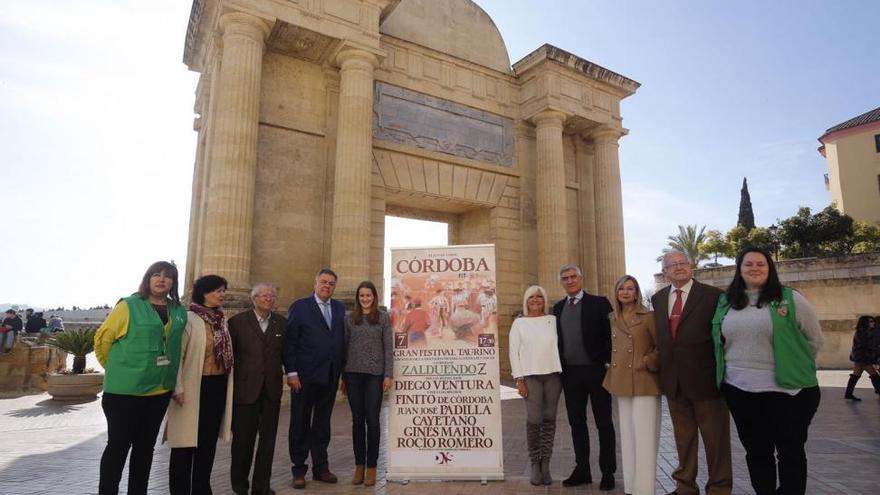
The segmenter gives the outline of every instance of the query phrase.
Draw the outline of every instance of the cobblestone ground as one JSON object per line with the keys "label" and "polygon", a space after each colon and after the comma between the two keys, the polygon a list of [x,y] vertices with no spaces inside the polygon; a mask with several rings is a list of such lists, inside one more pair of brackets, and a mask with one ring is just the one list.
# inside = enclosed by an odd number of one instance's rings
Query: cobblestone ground
{"label": "cobblestone ground", "polygon": [[[0,495],[49,494],[72,495],[97,493],[98,463],[106,439],[104,419],[99,400],[76,404],[57,403],[46,394],[0,399]],[[822,372],[822,402],[811,429],[807,446],[809,462],[808,494],[877,494],[880,483],[880,399],[867,388],[867,379],[862,380],[858,393],[864,400],[859,403],[843,401],[841,383],[847,372]],[[330,494],[359,493],[425,495],[477,494],[482,495],[529,493],[623,493],[621,473],[617,474],[618,489],[611,492],[599,492],[597,483],[576,489],[562,488],[559,481],[567,475],[573,464],[573,453],[563,406],[560,412],[554,457],[551,466],[555,482],[551,487],[534,488],[528,483],[524,425],[525,409],[521,399],[503,400],[504,462],[505,481],[495,481],[483,486],[478,482],[413,482],[407,485],[380,481],[374,489],[350,486],[346,482],[354,465],[350,444],[350,413],[346,402],[338,401],[334,412],[330,459],[330,467],[340,478],[340,484],[332,485],[309,481],[306,491]],[[292,489],[287,452],[288,406],[282,406],[272,485],[279,495],[301,493]],[[657,493],[662,494],[675,488],[670,476],[677,462],[670,421],[664,405],[664,411],[657,474]],[[220,443],[213,475],[214,494],[232,494],[228,481],[229,445]],[[151,493],[167,493],[168,447],[158,445],[151,477]],[[751,493],[743,451],[733,431],[734,494]],[[705,484],[705,463],[701,457],[699,483]],[[594,449],[592,470],[595,476],[599,471]],[[380,457],[379,476],[384,475],[384,459]],[[597,438],[591,423],[591,440]]]}

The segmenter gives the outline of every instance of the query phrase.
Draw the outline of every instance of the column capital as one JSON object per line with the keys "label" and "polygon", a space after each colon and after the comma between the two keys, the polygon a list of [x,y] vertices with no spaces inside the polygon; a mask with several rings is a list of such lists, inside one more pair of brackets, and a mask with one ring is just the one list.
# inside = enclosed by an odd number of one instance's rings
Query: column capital
{"label": "column capital", "polygon": [[560,111],[551,109],[547,109],[541,111],[529,118],[532,123],[537,126],[554,125],[561,127],[569,115]]}
{"label": "column capital", "polygon": [[264,43],[271,31],[271,26],[266,20],[248,13],[233,11],[222,15],[219,20],[219,25],[224,38],[235,35],[242,36],[249,38],[260,43]]}
{"label": "column capital", "polygon": [[341,43],[331,58],[334,64],[343,69],[354,66],[359,66],[366,69],[369,65],[369,71],[379,66],[387,54],[382,50],[376,49],[354,44],[346,40]]}
{"label": "column capital", "polygon": [[593,130],[583,137],[592,140],[597,143],[617,142],[621,137],[627,134],[627,130],[620,128],[600,127],[600,128]]}

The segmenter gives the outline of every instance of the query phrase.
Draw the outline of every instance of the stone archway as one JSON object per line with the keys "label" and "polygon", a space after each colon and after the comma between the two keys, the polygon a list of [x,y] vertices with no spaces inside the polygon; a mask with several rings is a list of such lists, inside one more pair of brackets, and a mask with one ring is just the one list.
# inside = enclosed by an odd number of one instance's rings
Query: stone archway
{"label": "stone archway", "polygon": [[417,211],[449,218],[451,243],[495,243],[497,253],[500,326],[508,325],[526,285],[539,282],[554,296],[560,295],[556,272],[562,264],[576,262],[584,266],[588,290],[606,295],[625,269],[618,141],[624,134],[619,102],[636,91],[639,83],[547,44],[511,66],[501,35],[487,15],[471,0],[337,0],[280,2],[268,0],[194,0],[184,58],[190,68],[201,73],[196,98],[198,140],[186,280],[207,272],[228,277],[233,304],[244,304],[248,286],[260,280],[278,285],[281,305],[310,292],[315,270],[330,265],[340,274],[338,295],[349,296],[360,279],[381,280],[386,211]]}

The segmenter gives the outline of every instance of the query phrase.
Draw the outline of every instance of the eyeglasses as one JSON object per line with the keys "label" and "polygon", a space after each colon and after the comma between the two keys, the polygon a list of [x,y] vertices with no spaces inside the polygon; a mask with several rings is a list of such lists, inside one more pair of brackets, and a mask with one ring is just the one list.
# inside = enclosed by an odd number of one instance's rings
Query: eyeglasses
{"label": "eyeglasses", "polygon": [[674,269],[686,267],[690,267],[690,263],[688,262],[679,262],[675,263],[672,263],[664,265],[664,268],[670,268]]}
{"label": "eyeglasses", "polygon": [[319,280],[317,285],[334,287],[337,285],[336,281],[331,281]]}

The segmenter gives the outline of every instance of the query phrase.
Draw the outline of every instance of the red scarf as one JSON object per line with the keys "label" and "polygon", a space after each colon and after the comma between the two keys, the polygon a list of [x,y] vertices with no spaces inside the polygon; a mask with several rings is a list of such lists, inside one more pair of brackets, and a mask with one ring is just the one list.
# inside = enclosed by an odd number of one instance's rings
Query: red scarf
{"label": "red scarf", "polygon": [[210,309],[194,302],[189,304],[189,310],[195,313],[205,321],[213,330],[214,354],[216,361],[223,366],[225,372],[228,376],[233,367],[233,357],[231,339],[225,324],[225,315],[221,307]]}

